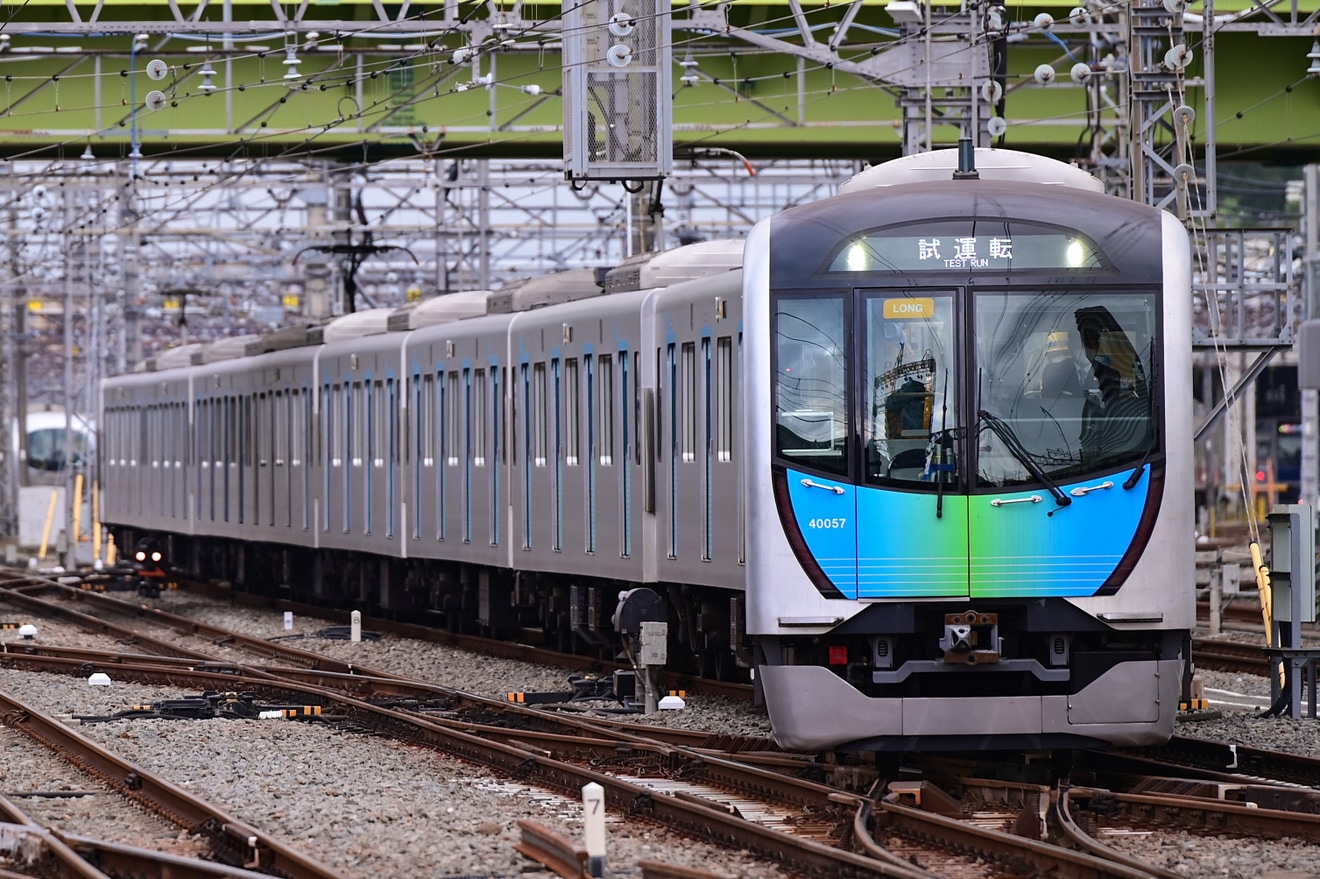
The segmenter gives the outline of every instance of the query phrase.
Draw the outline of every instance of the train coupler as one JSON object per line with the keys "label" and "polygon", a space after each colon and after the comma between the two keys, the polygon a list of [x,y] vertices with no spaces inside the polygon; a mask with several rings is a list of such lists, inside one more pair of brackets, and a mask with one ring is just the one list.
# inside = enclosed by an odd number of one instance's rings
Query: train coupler
{"label": "train coupler", "polygon": [[944,618],[944,633],[939,643],[944,655],[944,661],[949,664],[979,665],[998,663],[1003,643],[998,635],[998,615],[966,610],[966,612],[946,614]]}

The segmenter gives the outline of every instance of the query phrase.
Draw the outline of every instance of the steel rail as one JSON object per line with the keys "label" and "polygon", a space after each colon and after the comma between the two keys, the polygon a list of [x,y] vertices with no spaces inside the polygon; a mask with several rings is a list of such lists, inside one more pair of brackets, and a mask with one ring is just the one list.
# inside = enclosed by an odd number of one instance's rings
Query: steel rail
{"label": "steel rail", "polygon": [[120,795],[138,803],[188,831],[206,836],[216,852],[232,862],[273,871],[290,879],[340,879],[340,875],[321,863],[221,810],[199,799],[154,773],[134,765],[75,732],[59,721],[34,709],[0,691],[0,722],[47,746],[106,784]]}
{"label": "steel rail", "polygon": [[[63,879],[105,879],[109,876],[170,877],[193,879],[269,879],[268,875],[214,862],[125,845],[45,828],[29,816],[13,801],[0,795],[0,820],[20,828],[22,833],[35,839],[40,851],[39,856],[54,860],[57,864],[45,866],[41,873]],[[0,829],[0,849],[7,848],[13,853],[15,846],[22,847],[22,840]]]}
{"label": "steel rail", "polygon": [[191,858],[94,839],[72,834],[60,833],[60,837],[75,852],[100,865],[113,876],[156,877],[163,879],[270,879],[270,875],[215,862]]}
{"label": "steel rail", "polygon": [[[718,803],[695,796],[666,796],[634,782],[554,757],[554,750],[523,741],[535,737],[528,730],[506,730],[420,716],[377,706],[350,696],[264,678],[245,679],[211,672],[187,672],[172,665],[158,670],[165,675],[202,681],[286,689],[333,700],[355,717],[367,719],[399,739],[423,745],[569,796],[578,796],[585,783],[596,782],[604,788],[607,802],[628,814],[657,821],[692,836],[723,845],[735,844],[772,858],[791,862],[797,869],[817,875],[850,877],[885,876],[911,879],[911,874],[868,857],[760,825],[730,812]],[[671,770],[684,772],[683,778],[702,777],[714,784],[754,791],[787,802],[808,805],[824,816],[836,812],[840,823],[864,801],[860,797],[765,770],[632,737],[636,741],[589,741],[581,733],[557,736],[557,740],[618,755],[621,745],[658,760],[667,760]],[[78,660],[0,653],[0,662],[20,664],[44,662],[73,666]],[[151,668],[120,665],[120,675]],[[117,766],[110,770],[122,779],[127,772]]]}
{"label": "steel rail", "polygon": [[53,833],[35,821],[10,800],[0,795],[0,817],[5,823],[0,825],[0,851],[7,851],[14,861],[21,862],[27,868],[39,866],[39,875],[51,875],[61,879],[110,879],[107,875],[90,864]]}
{"label": "steel rail", "polygon": [[1150,873],[1092,855],[1063,848],[997,831],[982,829],[955,819],[882,800],[879,804],[878,823],[893,831],[951,849],[972,852],[996,864],[1033,865],[1031,873],[1073,879],[1151,879]]}
{"label": "steel rail", "polygon": [[1249,777],[1297,784],[1320,788],[1320,759],[1281,752],[1270,751],[1222,742],[1175,736],[1165,745],[1114,752],[1118,755],[1128,754],[1205,771],[1231,773],[1244,783]]}
{"label": "steel rail", "polygon": [[[363,626],[391,634],[511,659],[570,668],[588,667],[594,670],[630,669],[627,665],[600,659],[596,657],[564,653],[522,642],[490,639],[417,624],[364,616]],[[273,600],[209,583],[182,580],[181,585],[189,590],[245,606],[293,612],[302,616],[324,619],[327,608],[283,599]],[[666,671],[660,676],[664,688],[751,701],[753,688],[748,684],[703,678],[688,674]]]}
{"label": "steel rail", "polygon": [[[12,588],[2,588],[0,592],[0,601],[5,601],[27,609],[48,618],[67,620],[90,631],[130,640],[134,643],[165,656],[203,661],[211,659],[207,654],[195,651],[130,630],[120,627],[96,617]],[[60,584],[40,584],[41,590],[57,590],[62,589],[81,595],[79,591]]]}
{"label": "steel rail", "polygon": [[642,879],[726,879],[722,874],[696,868],[654,861],[645,860],[639,861],[637,865],[641,872]]}
{"label": "steel rail", "polygon": [[[272,643],[266,640],[238,633],[139,604],[133,604],[96,593],[57,583],[43,584],[43,590],[62,594],[65,598],[86,603],[119,614],[151,621],[181,633],[209,639],[215,644],[235,644],[245,649],[314,669],[350,673],[353,666],[315,653]],[[48,615],[64,616],[96,631],[109,623],[97,617],[76,611],[62,605],[46,601],[25,591],[2,589],[0,598]],[[184,657],[207,661],[215,657],[134,632],[134,636],[142,643],[168,656]],[[385,672],[372,673],[379,677],[394,677]]]}
{"label": "steel rail", "polygon": [[1084,831],[1072,816],[1071,801],[1071,790],[1065,790],[1054,800],[1053,811],[1058,827],[1070,841],[1089,852],[1096,855],[1148,873],[1157,879],[1186,879],[1183,875],[1140,861],[1100,842]]}
{"label": "steel rail", "polygon": [[[651,756],[670,771],[720,787],[802,807],[825,807],[838,789],[812,779],[827,777],[831,767],[781,755],[768,766],[745,760],[743,755],[672,743],[652,737],[653,729],[614,724],[599,725],[576,717],[560,715],[428,685],[386,680],[378,682],[384,689],[416,698],[435,697],[456,699],[484,713],[499,712],[517,721],[509,725],[473,722],[456,717],[435,717],[405,709],[386,715],[394,719],[421,717],[441,726],[558,755],[592,759]],[[78,675],[105,669],[118,679],[150,684],[190,685],[219,691],[246,690],[272,694],[281,699],[303,699],[303,704],[339,703],[345,711],[357,709],[344,699],[365,699],[379,692],[361,685],[376,683],[377,679],[298,669],[263,668],[261,676],[245,677],[250,668],[234,666],[242,674],[189,666],[172,657],[155,664],[149,656],[125,657],[95,651],[27,645],[21,651],[0,651],[0,666]],[[858,788],[858,767],[846,767],[841,777],[853,791]],[[390,712],[390,707],[366,702],[373,710]]]}
{"label": "steel rail", "polygon": [[1269,662],[1264,653],[1261,645],[1207,638],[1193,637],[1192,642],[1192,656],[1195,667],[1230,672],[1246,673],[1264,677],[1269,673]]}
{"label": "steel rail", "polygon": [[[68,597],[89,602],[117,613],[137,617],[146,617],[182,633],[210,638],[218,643],[238,644],[268,656],[285,659],[315,669],[347,673],[356,671],[378,677],[396,677],[388,673],[339,662],[319,654],[236,633],[141,604],[136,604],[50,580],[22,577],[6,583],[0,579],[0,596],[17,595],[28,597],[32,591],[60,590]],[[624,664],[604,661],[594,657],[566,654],[527,644],[454,633],[431,627],[364,616],[362,625],[400,636],[518,660],[574,668],[588,667],[601,670],[628,669]],[[271,601],[250,594],[206,584],[184,581],[191,590],[219,599],[250,607],[292,611],[301,615],[322,619],[327,609],[284,600]],[[750,701],[752,688],[746,684],[706,679],[665,671],[660,678],[665,687]],[[40,605],[29,602],[26,606],[39,611]],[[99,618],[79,615],[78,619],[95,620]],[[166,655],[188,655],[176,652]]]}
{"label": "steel rail", "polygon": [[1124,822],[1141,826],[1157,822],[1162,827],[1176,826],[1194,830],[1274,839],[1283,838],[1303,839],[1313,844],[1320,842],[1320,816],[1258,807],[1254,804],[1229,802],[1200,797],[1168,796],[1117,793],[1106,790],[1079,786],[1069,790],[1070,807],[1085,808],[1082,803],[1095,803],[1094,811],[1099,810],[1105,819],[1113,823]]}
{"label": "steel rail", "polygon": [[587,879],[588,853],[565,837],[536,822],[526,819],[518,819],[517,824],[521,832],[520,842],[514,847],[516,851],[544,866],[564,879]]}

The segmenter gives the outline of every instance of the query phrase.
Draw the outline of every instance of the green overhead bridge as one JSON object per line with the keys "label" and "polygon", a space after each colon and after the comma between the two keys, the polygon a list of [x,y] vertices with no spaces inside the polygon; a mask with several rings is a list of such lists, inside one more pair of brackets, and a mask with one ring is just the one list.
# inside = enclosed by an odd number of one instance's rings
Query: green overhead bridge
{"label": "green overhead bridge", "polygon": [[[562,158],[564,111],[559,2],[326,0],[282,3],[271,0],[29,0],[0,7],[0,158],[45,161],[91,155],[101,160],[166,155],[186,159],[319,159],[349,163],[401,156]],[[903,151],[903,98],[918,114],[927,96],[932,139],[944,144],[957,138],[958,127],[940,124],[939,103],[959,88],[947,82],[949,64],[990,56],[1003,90],[1004,146],[1066,157],[1084,156],[1106,137],[1117,150],[1125,138],[1129,40],[1121,14],[1110,28],[1069,20],[1076,3],[1007,3],[1003,40],[956,32],[957,5],[827,0],[674,3],[672,18],[673,139],[675,160],[714,148],[754,158],[885,158]],[[1271,4],[1219,0],[1210,11],[1200,2],[1181,10],[1181,43],[1190,52],[1171,89],[1170,102],[1197,112],[1189,128],[1195,150],[1212,130],[1220,159],[1302,162],[1320,158],[1320,74],[1315,51],[1320,0]],[[1033,74],[1043,64],[1058,72],[1052,83],[1040,84]],[[1079,85],[1069,74],[1078,63],[1094,72]],[[1053,15],[1053,27],[1035,26],[1040,13]],[[964,90],[974,96],[982,83],[967,81]]]}

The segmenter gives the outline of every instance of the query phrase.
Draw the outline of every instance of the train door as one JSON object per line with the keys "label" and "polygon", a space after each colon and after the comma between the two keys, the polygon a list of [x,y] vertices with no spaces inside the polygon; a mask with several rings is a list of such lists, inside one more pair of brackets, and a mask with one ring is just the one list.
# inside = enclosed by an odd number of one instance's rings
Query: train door
{"label": "train door", "polygon": [[859,297],[860,322],[857,418],[862,438],[862,476],[856,492],[857,598],[962,596],[968,594],[968,502],[959,479],[956,450],[960,410],[957,378],[961,367],[953,290],[864,290]]}

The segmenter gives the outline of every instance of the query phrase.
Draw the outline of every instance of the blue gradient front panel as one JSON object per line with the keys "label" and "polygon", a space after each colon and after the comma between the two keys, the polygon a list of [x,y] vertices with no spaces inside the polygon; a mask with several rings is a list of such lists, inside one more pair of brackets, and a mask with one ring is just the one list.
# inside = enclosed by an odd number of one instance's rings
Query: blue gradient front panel
{"label": "blue gradient front panel", "polygon": [[967,596],[968,592],[968,497],[945,494],[941,503],[933,492],[908,492],[864,487],[857,490],[858,542],[857,546],[858,598],[931,597]]}
{"label": "blue gradient front panel", "polygon": [[827,578],[847,597],[855,597],[857,590],[857,542],[855,486],[842,482],[789,469],[786,473],[790,500],[795,521],[808,549]]}
{"label": "blue gradient front panel", "polygon": [[1149,468],[1145,468],[1141,478],[1130,491],[1122,487],[1131,470],[1059,486],[1071,497],[1071,504],[1061,508],[1045,488],[976,496],[970,499],[970,569],[972,597],[1093,596],[1115,570],[1134,539],[1150,494]]}

